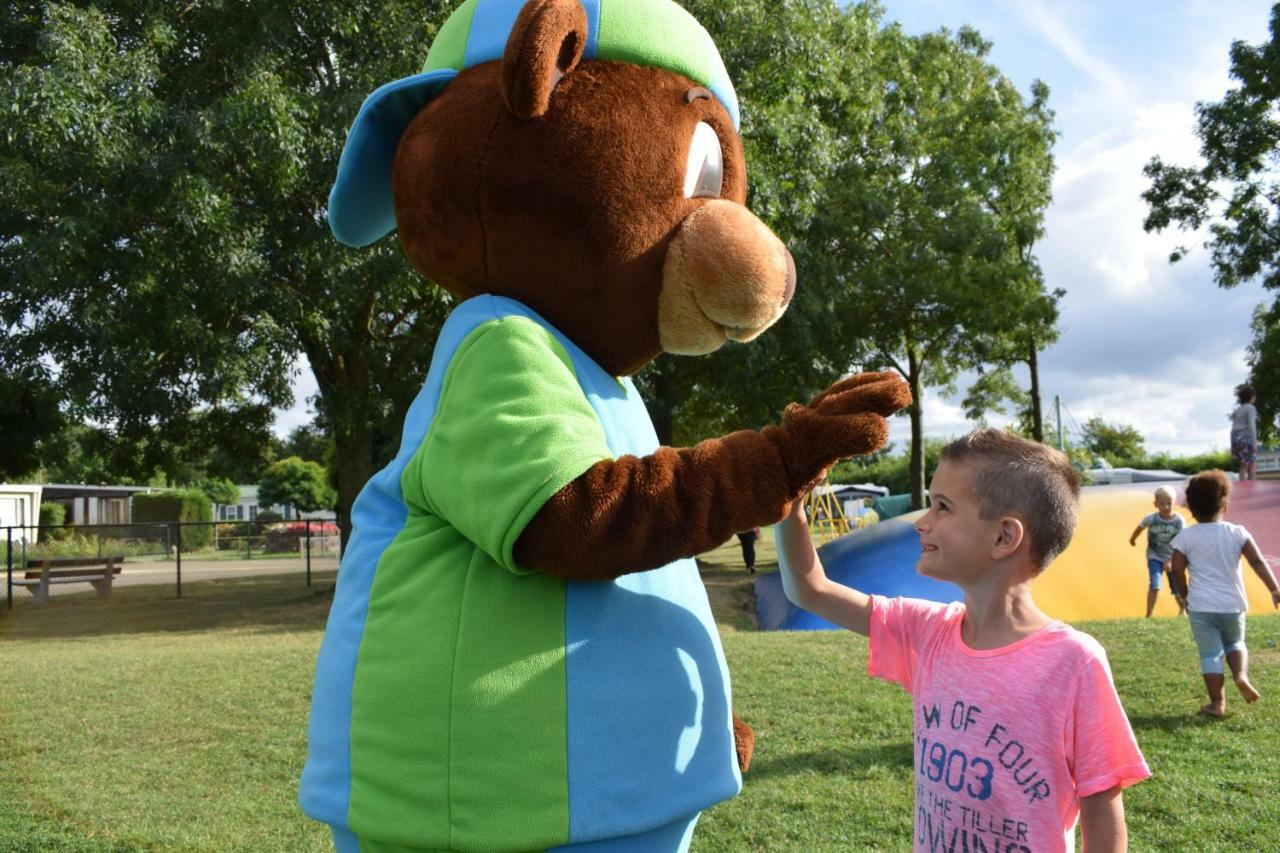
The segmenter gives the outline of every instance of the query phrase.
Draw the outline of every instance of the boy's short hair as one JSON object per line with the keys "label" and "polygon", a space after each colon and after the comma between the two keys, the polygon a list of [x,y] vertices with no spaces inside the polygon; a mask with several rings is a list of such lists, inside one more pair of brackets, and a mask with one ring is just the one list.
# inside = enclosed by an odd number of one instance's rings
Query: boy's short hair
{"label": "boy's short hair", "polygon": [[1225,506],[1230,490],[1230,481],[1222,470],[1214,469],[1197,474],[1190,479],[1186,488],[1186,499],[1188,507],[1196,521],[1203,523],[1213,521]]}
{"label": "boy's short hair", "polygon": [[940,459],[973,466],[973,493],[979,504],[979,516],[988,521],[1010,512],[1020,517],[1026,530],[1030,555],[1038,570],[1042,570],[1070,544],[1077,522],[1081,478],[1064,453],[1041,443],[1027,440],[1011,433],[991,428],[981,428],[953,441],[942,449]]}
{"label": "boy's short hair", "polygon": [[1242,384],[1236,387],[1236,394],[1238,403],[1243,404],[1254,402],[1255,397],[1255,392],[1251,385],[1247,384]]}
{"label": "boy's short hair", "polygon": [[1166,485],[1162,485],[1157,488],[1154,493],[1157,498],[1162,496],[1167,497],[1170,501],[1172,503],[1176,502],[1176,491],[1173,487]]}

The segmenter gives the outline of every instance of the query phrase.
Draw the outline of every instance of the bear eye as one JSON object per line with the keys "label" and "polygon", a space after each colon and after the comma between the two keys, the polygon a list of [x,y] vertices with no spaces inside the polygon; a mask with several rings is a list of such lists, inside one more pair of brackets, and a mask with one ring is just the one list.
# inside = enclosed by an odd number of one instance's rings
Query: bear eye
{"label": "bear eye", "polygon": [[720,196],[723,185],[723,159],[720,140],[712,127],[705,122],[699,122],[695,128],[689,149],[683,188],[685,198],[716,198]]}

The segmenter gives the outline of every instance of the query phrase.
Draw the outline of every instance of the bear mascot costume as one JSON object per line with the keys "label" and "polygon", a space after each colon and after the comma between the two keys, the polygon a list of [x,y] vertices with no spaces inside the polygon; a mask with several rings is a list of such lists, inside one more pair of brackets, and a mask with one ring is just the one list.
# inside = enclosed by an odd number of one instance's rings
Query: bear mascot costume
{"label": "bear mascot costume", "polygon": [[776,523],[837,459],[875,450],[887,437],[886,417],[910,400],[904,382],[884,373],[854,376],[785,411],[781,425],[730,434],[684,450],[660,446],[630,376],[663,352],[694,355],[757,336],[780,317],[795,291],[795,265],[781,241],[745,207],[746,173],[734,91],[711,37],[689,14],[669,0],[466,0],[441,27],[420,73],[383,86],[366,99],[349,133],[330,200],[329,225],[342,243],[364,246],[394,230],[414,267],[457,298],[438,339],[424,387],[408,411],[399,452],[357,498],[317,669],[300,801],[307,814],[330,825],[339,851],[685,850],[700,811],[739,792],[753,733],[732,714],[728,670],[694,556],[754,527]]}

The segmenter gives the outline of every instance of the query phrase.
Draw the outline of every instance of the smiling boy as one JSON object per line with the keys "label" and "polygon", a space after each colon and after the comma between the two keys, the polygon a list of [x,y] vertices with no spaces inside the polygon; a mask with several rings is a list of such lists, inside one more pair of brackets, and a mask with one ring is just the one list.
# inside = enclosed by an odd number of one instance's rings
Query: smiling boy
{"label": "smiling boy", "polygon": [[1063,453],[994,429],[981,429],[946,445],[931,484],[929,510],[915,522],[922,549],[917,572],[961,587],[965,601],[948,604],[868,595],[828,580],[813,547],[800,501],[777,529],[783,586],[790,601],[832,622],[870,637],[868,674],[900,684],[912,694],[914,709],[915,850],[1065,851],[1074,849],[1073,829],[1079,819],[1085,853],[1128,849],[1121,790],[1150,775],[1115,691],[1103,648],[1091,637],[1049,617],[1033,601],[1031,583],[1069,543],[1076,524],[1080,480]]}

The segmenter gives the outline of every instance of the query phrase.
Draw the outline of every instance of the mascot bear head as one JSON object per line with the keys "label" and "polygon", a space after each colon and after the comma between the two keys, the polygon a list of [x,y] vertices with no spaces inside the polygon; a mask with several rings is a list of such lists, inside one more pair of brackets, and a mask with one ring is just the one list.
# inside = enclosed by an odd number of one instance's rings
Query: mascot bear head
{"label": "mascot bear head", "polygon": [[353,247],[371,243],[395,228],[415,269],[461,299],[487,293],[511,297],[537,311],[613,375],[632,375],[661,352],[703,355],[731,340],[749,341],[778,320],[795,291],[793,258],[774,234],[744,206],[747,183],[736,96],[712,40],[692,16],[668,0],[468,0],[442,25],[421,73],[383,86],[367,99],[351,131],[328,206],[331,227],[338,238]]}

